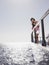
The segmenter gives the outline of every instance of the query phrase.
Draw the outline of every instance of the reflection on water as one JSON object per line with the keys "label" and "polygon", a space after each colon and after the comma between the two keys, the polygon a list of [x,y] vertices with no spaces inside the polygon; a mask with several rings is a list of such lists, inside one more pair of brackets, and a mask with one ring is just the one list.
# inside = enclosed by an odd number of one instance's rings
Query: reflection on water
{"label": "reflection on water", "polygon": [[[15,46],[15,48],[13,46],[11,47],[11,46],[8,46],[8,45],[0,45],[0,65],[49,65],[49,51],[48,50],[46,50],[44,48],[42,48],[42,46],[40,46],[39,45],[38,46],[33,44],[22,44],[22,46],[18,46],[19,47]],[[22,46],[23,46],[23,47]],[[13,47],[13,48],[12,47]]]}

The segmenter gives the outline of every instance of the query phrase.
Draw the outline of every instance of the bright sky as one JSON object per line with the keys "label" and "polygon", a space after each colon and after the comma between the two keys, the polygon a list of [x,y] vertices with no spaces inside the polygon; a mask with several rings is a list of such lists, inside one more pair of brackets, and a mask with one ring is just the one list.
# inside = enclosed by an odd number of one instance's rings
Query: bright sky
{"label": "bright sky", "polygon": [[[31,41],[30,37],[31,38],[30,36],[31,32],[31,25],[30,18],[33,17],[37,20],[39,20],[41,17],[49,7],[49,0],[0,0],[0,42],[30,42]],[[49,24],[49,19],[47,19],[48,23]],[[49,25],[47,26],[49,27]]]}

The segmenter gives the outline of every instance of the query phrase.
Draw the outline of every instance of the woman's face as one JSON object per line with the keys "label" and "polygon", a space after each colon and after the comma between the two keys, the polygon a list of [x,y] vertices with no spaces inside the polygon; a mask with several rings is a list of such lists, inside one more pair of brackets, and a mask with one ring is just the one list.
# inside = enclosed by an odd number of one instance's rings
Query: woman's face
{"label": "woman's face", "polygon": [[35,20],[32,20],[32,24],[34,21]]}

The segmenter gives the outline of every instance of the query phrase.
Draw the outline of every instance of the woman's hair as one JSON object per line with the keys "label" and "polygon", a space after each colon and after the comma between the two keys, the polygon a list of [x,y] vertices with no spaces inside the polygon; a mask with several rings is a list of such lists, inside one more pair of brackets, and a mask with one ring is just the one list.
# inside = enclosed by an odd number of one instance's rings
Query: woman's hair
{"label": "woman's hair", "polygon": [[35,19],[33,18],[31,18],[30,21],[34,20],[35,22]]}

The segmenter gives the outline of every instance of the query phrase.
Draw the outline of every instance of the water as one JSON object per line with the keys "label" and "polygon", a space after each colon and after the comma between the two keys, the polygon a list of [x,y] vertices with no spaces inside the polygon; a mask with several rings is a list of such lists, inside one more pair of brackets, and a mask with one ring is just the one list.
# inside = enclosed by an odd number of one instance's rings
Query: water
{"label": "water", "polygon": [[28,42],[29,43],[24,42],[26,43],[22,42],[24,43],[4,43],[0,44],[0,65],[49,65],[49,47],[45,47],[47,48],[41,46],[40,44],[36,44]]}

